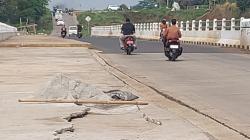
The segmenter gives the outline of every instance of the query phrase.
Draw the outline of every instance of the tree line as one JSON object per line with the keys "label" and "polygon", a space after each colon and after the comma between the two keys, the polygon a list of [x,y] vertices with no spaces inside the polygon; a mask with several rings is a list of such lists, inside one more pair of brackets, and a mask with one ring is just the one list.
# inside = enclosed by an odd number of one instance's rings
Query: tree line
{"label": "tree line", "polygon": [[49,11],[47,7],[48,5],[48,1],[50,0],[0,0],[0,21],[3,22],[14,25],[16,25],[20,23],[20,19],[22,19],[22,21],[29,21],[29,23],[36,23],[38,24],[42,21],[40,21]]}
{"label": "tree line", "polygon": [[172,4],[174,1],[179,3],[181,6],[194,5],[201,5],[218,4],[222,4],[226,2],[232,2],[236,3],[239,8],[242,12],[245,12],[249,7],[250,9],[250,0],[143,0],[146,1],[153,1],[158,2],[162,4],[166,4],[165,5],[169,3],[170,4]]}

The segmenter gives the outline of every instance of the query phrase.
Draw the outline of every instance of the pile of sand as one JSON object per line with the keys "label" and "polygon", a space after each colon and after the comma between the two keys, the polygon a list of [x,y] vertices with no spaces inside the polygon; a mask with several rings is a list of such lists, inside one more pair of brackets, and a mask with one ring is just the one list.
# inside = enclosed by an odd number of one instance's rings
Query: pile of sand
{"label": "pile of sand", "polygon": [[100,90],[96,87],[92,85],[84,83],[79,80],[73,79],[68,76],[64,75],[66,74],[57,74],[50,80],[42,91],[35,95],[35,98],[42,99],[85,99],[106,100],[123,100],[130,101],[138,98],[138,97],[131,93],[127,91],[113,90],[104,92]]}

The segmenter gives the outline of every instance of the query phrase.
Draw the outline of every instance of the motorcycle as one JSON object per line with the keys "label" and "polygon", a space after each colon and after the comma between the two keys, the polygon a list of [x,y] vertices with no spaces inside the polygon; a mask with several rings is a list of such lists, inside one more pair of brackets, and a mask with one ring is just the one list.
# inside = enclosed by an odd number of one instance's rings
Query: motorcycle
{"label": "motorcycle", "polygon": [[180,45],[180,41],[178,40],[168,40],[168,41],[164,47],[165,56],[168,57],[169,60],[171,61],[175,61],[182,53],[183,49]]}
{"label": "motorcycle", "polygon": [[61,33],[61,37],[64,38],[65,38],[66,34],[66,31],[62,31]]}
{"label": "motorcycle", "polygon": [[125,38],[124,45],[124,50],[127,55],[131,55],[131,54],[135,49],[135,40],[133,36],[129,36]]}

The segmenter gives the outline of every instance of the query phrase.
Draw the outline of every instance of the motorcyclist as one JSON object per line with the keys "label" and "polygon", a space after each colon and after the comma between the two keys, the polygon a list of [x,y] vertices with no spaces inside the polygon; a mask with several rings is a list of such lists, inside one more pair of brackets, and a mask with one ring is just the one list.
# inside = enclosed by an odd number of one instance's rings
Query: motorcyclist
{"label": "motorcyclist", "polygon": [[162,35],[162,33],[166,30],[168,26],[167,27],[166,19],[164,19],[161,21],[160,28],[160,32],[161,30],[160,35],[161,37]]}
{"label": "motorcyclist", "polygon": [[167,27],[167,22],[166,21],[168,20],[164,19],[161,21],[160,28],[160,39],[163,43],[165,47],[166,45],[166,38],[164,37],[164,33],[168,26]]}
{"label": "motorcyclist", "polygon": [[61,35],[64,31],[66,36],[67,32],[67,29],[64,24],[63,27],[61,29]]}
{"label": "motorcyclist", "polygon": [[[135,32],[135,26],[131,23],[129,18],[126,18],[126,22],[122,25],[121,32],[122,34],[119,39],[121,49],[124,49],[124,42],[127,36],[131,36],[135,39],[133,40],[136,41],[136,37],[133,35]],[[136,49],[136,46],[135,47]]]}
{"label": "motorcyclist", "polygon": [[77,26],[77,34],[78,38],[81,38],[82,36],[82,27],[79,23]]}
{"label": "motorcyclist", "polygon": [[171,22],[172,22],[172,26],[169,27],[165,30],[164,34],[165,38],[167,41],[167,43],[165,47],[169,48],[169,41],[174,40],[178,41],[179,39],[179,37],[180,39],[182,35],[180,30],[176,25],[176,21],[177,23],[176,19],[172,19]]}

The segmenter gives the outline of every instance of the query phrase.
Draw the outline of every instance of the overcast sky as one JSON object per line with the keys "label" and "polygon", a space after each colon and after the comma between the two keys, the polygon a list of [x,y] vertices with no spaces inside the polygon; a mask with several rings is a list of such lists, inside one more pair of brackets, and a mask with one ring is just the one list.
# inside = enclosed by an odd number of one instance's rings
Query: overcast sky
{"label": "overcast sky", "polygon": [[50,4],[50,8],[54,6],[55,5],[64,5],[68,8],[73,8],[79,10],[89,10],[90,8],[95,9],[105,9],[109,4],[114,5],[116,5],[125,4],[129,6],[137,4],[139,0],[51,0]]}

